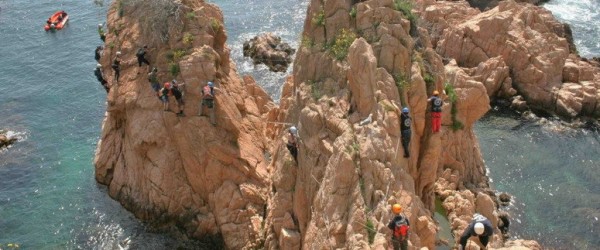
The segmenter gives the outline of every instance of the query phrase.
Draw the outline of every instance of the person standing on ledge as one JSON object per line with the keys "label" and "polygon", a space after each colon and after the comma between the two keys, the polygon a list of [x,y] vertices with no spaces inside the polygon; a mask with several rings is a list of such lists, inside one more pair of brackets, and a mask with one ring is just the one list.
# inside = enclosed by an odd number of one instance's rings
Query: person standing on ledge
{"label": "person standing on ledge", "polygon": [[294,126],[293,126],[288,129],[288,139],[286,145],[287,148],[292,156],[296,162],[297,164],[297,156],[298,152],[297,145],[298,131],[296,127]]}
{"label": "person standing on ledge", "polygon": [[100,38],[104,43],[105,41],[106,36],[105,33],[103,29],[103,25],[102,24],[98,24],[98,31]]}
{"label": "person standing on ledge", "polygon": [[120,74],[120,64],[121,60],[120,57],[121,53],[122,52],[118,51],[116,52],[116,56],[111,66],[115,73],[114,78],[115,76],[116,83],[118,83]]}
{"label": "person standing on ledge", "polygon": [[146,65],[150,66],[150,62],[145,58],[147,46],[145,45],[141,48],[139,48],[136,54],[137,59],[139,67],[142,67],[143,63],[148,64]]}
{"label": "person standing on ledge", "polygon": [[409,110],[406,106],[402,109],[401,116],[401,135],[402,143],[404,150],[404,158],[408,158],[410,156],[409,151],[409,146],[411,138],[411,118],[409,114]]}
{"label": "person standing on ledge", "polygon": [[102,66],[101,64],[97,64],[97,66],[95,70],[94,69],[94,73],[97,78],[97,79],[105,89],[108,94],[109,91],[108,83],[104,78],[103,73],[101,68]]}
{"label": "person standing on ledge", "polygon": [[159,97],[161,100],[163,104],[163,111],[170,111],[169,106],[169,101],[168,96],[171,95],[172,95],[171,90],[171,84],[170,82],[166,82],[165,84],[164,82],[164,87],[159,90]]}
{"label": "person standing on ledge", "polygon": [[395,215],[392,220],[388,223],[387,227],[392,231],[392,237],[391,239],[394,250],[408,250],[408,240],[410,224],[408,218],[402,215],[401,216],[402,208],[400,204],[392,204],[392,211]]}
{"label": "person standing on ledge", "polygon": [[459,250],[463,250],[466,249],[467,242],[470,237],[474,236],[478,236],[479,240],[484,247],[484,249],[487,249],[487,245],[491,236],[493,235],[493,228],[491,222],[484,216],[480,214],[475,213],[471,222],[464,231],[460,239],[460,243]]}
{"label": "person standing on ledge", "polygon": [[159,96],[160,85],[157,74],[158,71],[156,67],[154,67],[150,73],[148,75],[148,81],[150,82],[151,88],[152,88],[154,92],[156,92],[158,96]]}
{"label": "person standing on ledge", "polygon": [[176,80],[172,80],[171,85],[171,89],[170,89],[172,94],[175,98],[177,102],[179,111],[177,114],[177,116],[184,116],[184,113],[183,113],[185,102],[184,102],[182,90],[180,88],[186,83],[177,83],[177,81]]}
{"label": "person standing on ledge", "polygon": [[436,90],[433,91],[433,96],[428,99],[429,100],[427,101],[432,103],[431,109],[432,125],[432,132],[435,133],[439,132],[441,127],[441,116],[442,111],[443,101],[439,96],[439,92]]}
{"label": "person standing on ledge", "polygon": [[207,106],[208,109],[209,107],[211,124],[216,126],[215,112],[214,107],[215,89],[217,89],[212,81],[210,81],[201,89],[202,101],[200,107],[199,114],[197,115],[202,116],[203,114],[203,106]]}
{"label": "person standing on ledge", "polygon": [[101,55],[103,51],[103,46],[97,46],[97,48],[95,50],[95,60],[99,62],[100,58],[101,60]]}

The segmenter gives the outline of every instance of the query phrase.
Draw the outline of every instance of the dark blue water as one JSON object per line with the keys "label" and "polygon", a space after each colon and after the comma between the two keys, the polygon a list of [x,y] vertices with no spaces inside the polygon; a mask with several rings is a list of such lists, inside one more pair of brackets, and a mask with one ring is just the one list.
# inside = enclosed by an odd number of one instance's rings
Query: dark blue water
{"label": "dark blue water", "polygon": [[[133,249],[173,249],[184,243],[180,240],[164,234],[157,234],[134,218],[116,202],[109,198],[103,187],[96,184],[92,162],[105,108],[105,93],[91,73],[94,67],[93,50],[100,42],[96,32],[97,24],[104,21],[109,0],[73,0],[63,1],[41,0],[0,0],[0,94],[0,128],[10,129],[24,139],[11,148],[0,152],[0,249],[10,243],[17,243],[24,249],[117,249],[121,246]],[[598,137],[596,133],[576,131],[564,134],[533,125],[522,126],[512,130],[519,122],[512,117],[497,116],[484,119],[477,127],[483,152],[497,188],[516,195],[516,203],[510,208],[521,222],[512,224],[514,232],[525,237],[539,239],[542,244],[559,248],[563,242],[579,242],[576,249],[592,249],[599,244],[596,238],[598,227],[595,218],[599,213]],[[240,74],[251,74],[277,100],[286,73],[270,73],[264,66],[253,66],[251,61],[242,57],[241,48],[243,41],[265,31],[275,32],[294,47],[298,45],[308,1],[293,0],[221,0],[215,2],[223,9],[232,55]],[[53,33],[45,33],[42,28],[45,20],[57,9],[65,9],[72,17],[66,29]],[[593,46],[597,36],[589,33],[578,37],[580,24],[573,27],[578,44],[588,44],[592,55],[600,50]],[[563,11],[561,3],[569,0],[550,1]],[[94,2],[105,3],[101,7]],[[594,1],[580,1],[585,4]]]}

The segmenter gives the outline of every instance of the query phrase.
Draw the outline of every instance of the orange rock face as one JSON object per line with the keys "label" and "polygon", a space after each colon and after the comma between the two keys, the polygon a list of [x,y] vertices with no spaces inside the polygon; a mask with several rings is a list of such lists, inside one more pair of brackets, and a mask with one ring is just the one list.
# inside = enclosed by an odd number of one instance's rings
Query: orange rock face
{"label": "orange rock face", "polygon": [[[465,4],[444,2],[426,3],[422,5],[422,16],[432,23],[438,37],[435,47],[437,52],[446,57],[454,58],[460,67],[482,67],[480,64],[497,65],[497,71],[490,68],[488,72],[499,76],[506,75],[507,66],[510,73],[509,78],[505,77],[504,89],[500,95],[509,96],[519,93],[532,108],[570,118],[582,116],[591,117],[600,117],[597,107],[600,102],[600,68],[583,61],[577,56],[570,54],[570,48],[567,40],[568,32],[564,25],[557,21],[548,10],[528,4],[520,4],[510,0],[500,2],[497,7],[485,12],[476,14],[477,10],[470,8]],[[511,84],[516,91],[508,91]]]}
{"label": "orange rock face", "polygon": [[[490,98],[514,95],[512,65],[502,54],[488,58],[489,53],[473,52],[462,47],[451,47],[449,43],[453,36],[444,32],[433,38],[428,29],[417,27],[389,0],[310,2],[303,34],[303,46],[298,50],[293,73],[283,87],[280,105],[276,106],[251,77],[239,78],[229,57],[222,15],[217,6],[194,0],[125,5],[121,14],[117,5],[109,10],[108,27],[118,30],[107,35],[107,50],[101,62],[106,73],[117,50],[121,50],[121,77],[119,83],[110,78],[111,89],[107,98],[108,108],[95,158],[96,180],[108,186],[109,194],[140,218],[181,231],[197,239],[220,233],[227,249],[388,249],[391,231],[386,227],[391,218],[390,205],[398,202],[411,222],[410,247],[434,249],[438,228],[432,217],[436,195],[443,199],[455,237],[465,228],[474,212],[481,212],[497,223],[494,197],[488,191],[489,183],[472,125],[488,111]],[[162,105],[146,79],[146,67],[137,68],[135,50],[146,43],[149,47],[148,60],[158,68],[161,83],[173,79],[185,83],[185,117],[162,111]],[[434,10],[438,4],[432,0],[419,2],[415,9],[437,20],[445,20],[448,30],[489,34],[488,30],[459,29],[456,23],[465,18],[483,15],[469,8],[455,15],[453,7]],[[211,125],[207,117],[198,117],[201,89],[209,80],[216,83],[216,126]],[[410,159],[402,156],[399,109],[408,106],[412,118]],[[430,105],[427,100],[434,90],[440,91],[444,100],[441,133],[432,133]],[[286,149],[287,128],[293,123],[299,130],[297,163]],[[154,12],[157,5],[175,11],[168,15],[164,26],[150,26],[144,15]],[[573,63],[564,71],[565,79],[574,80],[590,79],[590,72],[581,69],[579,60],[571,59]],[[461,56],[445,63],[433,46]],[[586,91],[573,85],[564,95],[565,102],[573,91]],[[518,242],[508,246],[537,246],[536,242]],[[495,236],[492,247],[503,247],[503,240]],[[543,61],[538,71],[553,73]],[[175,110],[176,103],[171,96],[170,107]],[[440,18],[430,13],[442,13]]]}
{"label": "orange rock face", "polygon": [[[144,32],[143,13],[151,13],[156,6],[151,4],[139,4],[125,7],[121,18],[115,8],[111,8],[108,17],[109,28],[121,30],[107,35],[108,50],[104,54],[113,57],[118,49],[122,52],[121,75],[119,84],[113,81],[107,98],[108,106],[101,137],[95,157],[96,180],[108,186],[110,196],[119,201],[139,218],[180,229],[197,238],[220,233],[223,237],[226,246],[231,249],[247,248],[259,244],[262,218],[264,217],[269,185],[268,164],[264,157],[269,141],[262,135],[266,125],[263,118],[273,104],[267,94],[250,78],[242,80],[230,66],[229,51],[225,44],[226,34],[222,28],[222,14],[216,6],[198,1],[183,1],[183,3],[172,3],[178,8],[174,14],[181,18],[170,17],[165,30],[166,40],[152,43],[154,36]],[[155,92],[151,89],[146,77],[147,67],[137,68],[135,50],[144,43],[150,47],[147,59],[158,68],[161,82],[177,79],[180,83],[184,81],[185,117],[178,117],[174,112],[164,112]],[[214,81],[219,89],[216,94],[216,126],[211,125],[207,117],[197,117],[201,97],[200,90],[208,81]],[[170,104],[171,110],[177,110],[177,104],[171,95]],[[101,62],[109,73],[109,56]],[[174,77],[168,70],[176,66],[180,72]],[[164,56],[174,52],[184,54],[170,59]],[[212,22],[221,25],[218,29],[203,24]],[[194,13],[193,18],[185,18],[185,13]],[[178,25],[180,21],[184,30],[178,30]]]}

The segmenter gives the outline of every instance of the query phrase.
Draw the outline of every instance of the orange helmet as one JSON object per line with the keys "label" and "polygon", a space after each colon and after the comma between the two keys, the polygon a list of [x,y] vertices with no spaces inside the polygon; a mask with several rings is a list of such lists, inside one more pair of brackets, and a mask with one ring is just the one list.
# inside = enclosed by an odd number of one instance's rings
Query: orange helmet
{"label": "orange helmet", "polygon": [[400,204],[393,204],[392,207],[392,212],[395,214],[400,214],[402,210],[402,208]]}
{"label": "orange helmet", "polygon": [[433,94],[434,96],[438,96],[439,95],[439,91],[435,90],[434,89]]}

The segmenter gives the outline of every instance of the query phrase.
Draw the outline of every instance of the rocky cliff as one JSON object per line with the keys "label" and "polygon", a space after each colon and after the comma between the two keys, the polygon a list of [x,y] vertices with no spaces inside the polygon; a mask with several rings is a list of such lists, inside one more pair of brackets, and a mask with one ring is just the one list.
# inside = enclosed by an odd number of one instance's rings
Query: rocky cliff
{"label": "rocky cliff", "polygon": [[505,75],[505,86],[512,86],[516,91],[487,92],[492,97],[500,96],[504,98],[516,96],[515,106],[524,106],[523,100],[533,110],[557,115],[570,119],[578,117],[600,118],[600,68],[589,63],[571,52],[576,52],[575,46],[568,42],[570,38],[570,28],[556,20],[548,10],[529,4],[518,3],[511,0],[501,1],[497,7],[484,12],[469,7],[465,1],[420,1],[420,14],[429,24],[434,34],[434,46],[440,55],[455,59],[460,67],[466,69],[472,76],[487,77],[479,74],[476,68],[488,67],[497,64],[498,70],[491,71],[492,75]]}
{"label": "rocky cliff", "polygon": [[[118,85],[110,76],[111,88],[107,98],[108,106],[95,159],[97,181],[108,186],[109,194],[140,218],[162,226],[171,226],[197,238],[220,234],[230,249],[254,246],[259,242],[260,221],[264,215],[269,185],[268,164],[264,157],[269,142],[263,134],[265,130],[264,115],[273,104],[267,94],[250,78],[240,79],[230,61],[221,11],[214,5],[198,1],[173,1],[161,0],[148,4],[143,1],[114,1],[108,13],[108,27],[111,32],[107,35],[106,48],[101,62],[106,72],[111,72],[110,63],[118,50],[122,52],[121,75]],[[174,79],[185,83],[185,117],[178,117],[174,112],[164,112],[161,104],[147,80],[147,67],[138,68],[135,55],[138,47],[149,45],[148,61],[159,69],[159,77],[162,83]],[[217,126],[212,126],[207,118],[197,116],[200,102],[200,87],[213,80],[219,89],[216,100]],[[171,97],[171,108],[177,105]]]}
{"label": "rocky cliff", "polygon": [[[198,239],[220,234],[227,249],[265,248],[270,249],[388,249],[390,232],[385,226],[391,218],[390,204],[400,203],[411,222],[410,249],[436,249],[436,233],[440,230],[432,218],[436,196],[443,200],[456,239],[475,212],[483,213],[497,223],[498,212],[494,194],[490,189],[473,124],[489,110],[490,97],[515,95],[512,63],[498,56],[490,57],[480,63],[466,66],[472,56],[444,60],[438,52],[464,49],[451,47],[446,33],[431,36],[433,26],[423,26],[407,2],[399,0],[339,1],[311,0],[292,74],[283,87],[280,106],[274,105],[264,91],[249,77],[239,78],[229,57],[222,15],[217,6],[198,0],[159,0],[149,4],[134,0],[113,2],[108,15],[109,34],[106,41],[107,48],[101,61],[106,73],[110,71],[110,62],[118,50],[122,52],[122,73],[118,84],[113,79],[107,99],[108,107],[95,159],[96,180],[108,186],[110,195],[140,218],[161,226],[169,226]],[[149,44],[149,61],[160,70],[159,78],[164,82],[173,78],[185,83],[185,118],[164,111],[146,79],[146,67],[138,68],[135,59],[136,49]],[[434,24],[451,31],[460,26],[455,23],[482,14],[463,3],[464,8],[447,7],[445,2],[417,1],[415,8],[425,16],[434,8],[446,18]],[[219,89],[216,99],[217,125],[213,127],[206,117],[197,117],[201,86],[213,80]],[[445,91],[442,132],[432,133],[428,98],[434,90]],[[400,136],[399,107],[409,107],[412,119],[411,158],[403,158]],[[299,129],[300,144],[297,163],[288,153],[284,139],[287,127],[283,124],[295,124]],[[536,242],[506,241],[496,235],[491,243],[493,248],[540,249]]]}

